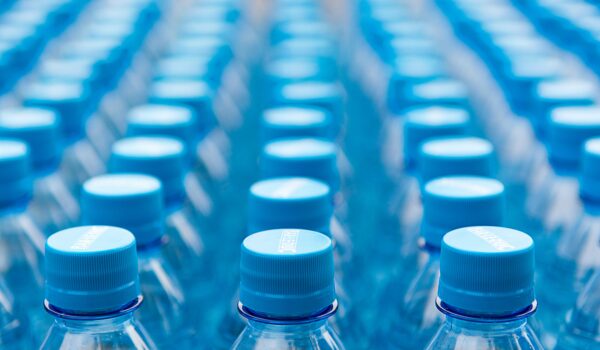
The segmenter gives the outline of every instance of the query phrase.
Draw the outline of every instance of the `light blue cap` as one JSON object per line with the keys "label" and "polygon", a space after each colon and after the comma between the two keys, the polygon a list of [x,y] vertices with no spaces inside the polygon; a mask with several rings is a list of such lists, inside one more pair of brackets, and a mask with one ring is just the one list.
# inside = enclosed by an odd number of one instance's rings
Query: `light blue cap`
{"label": "light blue cap", "polygon": [[333,211],[330,188],[325,183],[313,179],[298,177],[285,177],[268,179],[257,182],[252,185],[249,192],[248,209],[248,232],[255,232],[272,229],[292,227],[317,231],[329,235],[329,226]]}
{"label": "light blue cap", "polygon": [[333,32],[331,26],[327,21],[319,20],[304,19],[302,20],[298,20],[282,22],[275,26],[273,33],[273,40],[277,42],[289,38],[308,37],[306,38],[317,37],[333,37]]}
{"label": "light blue cap", "polygon": [[107,225],[125,228],[134,234],[138,247],[158,241],[163,235],[164,231],[163,193],[160,181],[154,177],[140,174],[111,174],[94,177],[86,181],[83,185],[81,197],[81,220],[83,225]]}
{"label": "light blue cap", "polygon": [[217,70],[214,69],[214,59],[210,57],[176,56],[172,56],[160,60],[156,65],[154,79],[158,81],[163,80],[170,80],[177,81],[181,80],[186,81],[202,81],[207,80],[212,87],[217,83],[220,76]]}
{"label": "light blue cap", "polygon": [[263,147],[261,161],[261,173],[263,178],[283,177],[294,176],[313,178],[324,182],[329,185],[334,194],[339,188],[339,175],[337,167],[337,150],[336,145],[332,142],[324,139],[310,138],[291,138],[276,140],[268,143]]}
{"label": "light blue cap", "polygon": [[411,169],[416,165],[421,145],[424,141],[438,137],[446,136],[463,135],[467,133],[470,120],[468,112],[465,109],[437,106],[410,109],[405,115],[405,119],[403,128],[404,142],[403,140],[405,168]]}
{"label": "light blue cap", "polygon": [[333,248],[331,239],[320,233],[312,231],[295,229],[277,229],[255,233],[249,236],[243,241],[241,249],[240,302],[246,307],[256,313],[275,318],[296,318],[314,315],[330,306],[335,300]]}
{"label": "light blue cap", "polygon": [[465,137],[450,137],[436,138],[422,143],[420,149],[418,161],[418,172],[421,182],[425,183],[430,180],[436,178],[451,175],[469,175],[490,177],[494,177],[494,149],[492,145],[489,141],[476,137],[463,136]]}
{"label": "light blue cap", "polygon": [[262,139],[264,143],[281,138],[305,137],[328,138],[333,138],[333,130],[331,118],[327,112],[321,109],[308,107],[303,108],[291,107],[281,107],[269,109],[264,112],[262,116],[261,125]]}
{"label": "light blue cap", "polygon": [[46,109],[21,107],[23,108],[13,108],[0,110],[0,137],[6,137],[19,139],[27,144],[29,148],[32,167],[36,171],[42,171],[56,166],[60,160],[61,156],[61,150],[59,118],[56,112]]}
{"label": "light blue cap", "polygon": [[600,137],[595,137],[585,142],[582,156],[580,174],[580,184],[579,189],[581,198],[586,202],[590,202],[595,204],[600,203]]}
{"label": "light blue cap", "polygon": [[431,55],[420,55],[414,54],[412,55],[407,55],[395,60],[392,69],[392,82],[407,83],[419,83],[441,78],[447,73],[443,62],[439,57]]}
{"label": "light blue cap", "polygon": [[195,143],[198,138],[198,134],[196,124],[196,118],[194,112],[189,108],[183,106],[152,104],[146,104],[134,108],[129,111],[127,118],[127,136],[138,136],[149,135],[173,137],[182,141],[190,152],[195,149]]}
{"label": "light blue cap", "polygon": [[232,55],[231,45],[223,38],[216,36],[204,36],[202,37],[186,37],[176,40],[171,46],[168,56],[178,56],[209,57],[213,57],[220,68],[228,62]]}
{"label": "light blue cap", "polygon": [[409,106],[422,106],[441,105],[443,106],[469,108],[469,96],[467,88],[463,83],[453,79],[445,78],[441,78],[413,85],[407,89],[405,98]]}
{"label": "light blue cap", "polygon": [[214,92],[205,81],[197,80],[161,80],[153,83],[150,89],[149,98],[150,103],[159,104],[185,106],[191,109],[196,115],[196,123],[200,133],[205,134],[210,126],[214,123],[213,116],[212,104],[214,96]]}
{"label": "light blue cap", "polygon": [[547,144],[549,159],[557,171],[573,172],[578,170],[584,142],[588,139],[596,136],[600,136],[600,107],[594,106],[583,106],[581,107],[560,107],[551,111],[548,132]]}
{"label": "light blue cap", "polygon": [[595,85],[590,81],[579,79],[555,79],[540,82],[535,91],[534,99],[538,104],[538,113],[535,113],[533,121],[537,131],[542,134],[545,132],[548,116],[548,112],[557,107],[582,106],[589,106],[595,103],[597,93]]}
{"label": "light blue cap", "polygon": [[279,105],[308,106],[321,108],[329,112],[336,126],[342,123],[344,112],[343,103],[344,105],[344,94],[341,88],[338,84],[329,82],[301,82],[286,84],[275,90],[274,104]]}
{"label": "light blue cap", "polygon": [[113,145],[111,157],[109,163],[109,171],[112,173],[139,173],[154,176],[161,181],[167,209],[178,205],[185,197],[184,178],[186,174],[186,158],[185,147],[183,143],[173,138],[146,136],[148,137],[130,137],[119,140]]}
{"label": "light blue cap", "polygon": [[48,238],[45,250],[45,267],[46,281],[45,296],[48,303],[53,307],[67,313],[74,314],[101,314],[115,312],[132,303],[141,295],[138,274],[138,265],[135,238],[129,231],[120,228],[107,226],[82,226],[59,231]]}
{"label": "light blue cap", "polygon": [[423,193],[423,215],[421,233],[428,245],[439,248],[443,235],[450,231],[462,227],[478,225],[502,225],[504,213],[504,186],[499,181],[490,178],[471,176],[449,176],[432,180],[426,184]]}
{"label": "light blue cap", "polygon": [[477,226],[460,228],[450,232],[444,236],[441,251],[440,263],[441,267],[438,294],[442,302],[461,312],[474,316],[502,316],[516,313],[529,307],[535,301],[534,288],[534,242],[530,236],[522,232],[504,227]]}
{"label": "light blue cap", "polygon": [[63,135],[69,139],[78,138],[82,136],[86,119],[92,109],[89,90],[81,83],[69,82],[49,82],[37,82],[27,89],[24,99],[24,105],[32,107],[48,108],[57,111],[60,116]]}
{"label": "light blue cap", "polygon": [[26,205],[31,197],[33,189],[29,151],[27,145],[23,142],[13,139],[5,139],[0,139],[0,209],[6,209],[17,206],[21,207]]}
{"label": "light blue cap", "polygon": [[325,65],[321,65],[318,59],[303,57],[298,57],[294,58],[288,57],[274,59],[268,63],[265,69],[269,82],[273,86],[290,83],[308,81],[334,81],[336,74],[336,72]]}

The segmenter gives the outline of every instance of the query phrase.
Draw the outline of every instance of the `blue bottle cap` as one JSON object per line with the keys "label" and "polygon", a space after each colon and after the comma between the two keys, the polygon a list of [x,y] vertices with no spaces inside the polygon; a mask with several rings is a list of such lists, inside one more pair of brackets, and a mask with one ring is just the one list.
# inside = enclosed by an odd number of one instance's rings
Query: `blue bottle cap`
{"label": "blue bottle cap", "polygon": [[77,139],[83,135],[85,122],[91,111],[92,107],[90,99],[90,93],[87,88],[80,83],[70,82],[40,82],[34,84],[27,89],[23,102],[25,106],[45,108],[54,110],[60,115],[62,134],[68,139]]}
{"label": "blue bottle cap", "polygon": [[320,82],[301,82],[297,83],[286,84],[277,89],[274,98],[274,105],[287,105],[317,107],[321,108],[329,112],[336,126],[341,125],[344,117],[344,94],[340,86],[336,83]]}
{"label": "blue bottle cap", "polygon": [[389,41],[387,50],[389,51],[388,56],[388,60],[391,61],[409,54],[424,55],[433,55],[437,54],[439,49],[431,38],[427,37],[397,37]]}
{"label": "blue bottle cap", "polygon": [[336,49],[333,41],[328,38],[316,37],[308,38],[302,37],[304,38],[291,38],[280,42],[272,48],[272,56],[276,58],[316,58],[333,63],[332,66],[335,66]]}
{"label": "blue bottle cap", "polygon": [[97,83],[100,79],[98,74],[96,61],[92,59],[83,57],[74,57],[72,58],[58,58],[45,60],[40,69],[39,74],[41,81],[66,82],[89,82],[93,84]]}
{"label": "blue bottle cap", "polygon": [[241,250],[240,301],[244,306],[256,313],[275,318],[296,318],[305,317],[317,314],[332,304],[335,300],[333,248],[331,239],[324,235],[317,232],[297,229],[279,229],[255,233],[249,236],[243,241]]}
{"label": "blue bottle cap", "polygon": [[201,58],[189,56],[172,56],[160,60],[156,65],[154,80],[191,81],[209,81],[209,86],[213,87],[217,85],[220,78],[220,74],[217,74],[217,69],[214,68],[215,64],[213,58],[209,57],[201,57]]}
{"label": "blue bottle cap", "polygon": [[427,106],[436,105],[467,108],[470,106],[468,95],[468,91],[465,85],[461,82],[452,79],[442,78],[414,85],[407,88],[405,97],[407,106]]}
{"label": "blue bottle cap", "polygon": [[425,185],[423,195],[423,215],[421,233],[428,245],[435,247],[440,247],[443,235],[450,231],[462,227],[480,225],[502,225],[504,212],[504,186],[499,181],[490,178],[471,176],[449,176],[432,180]]}
{"label": "blue bottle cap", "polygon": [[29,151],[27,145],[23,142],[13,139],[6,139],[0,139],[0,189],[0,210],[15,208],[21,209],[25,207],[31,197],[33,189]]}
{"label": "blue bottle cap", "polygon": [[262,138],[263,144],[276,139],[300,137],[333,138],[333,130],[331,118],[325,110],[314,108],[279,107],[266,110],[262,115],[261,126]]}
{"label": "blue bottle cap", "polygon": [[71,314],[102,314],[115,312],[132,303],[140,296],[140,289],[138,273],[138,265],[135,240],[134,236],[127,230],[115,227],[105,226],[82,226],[59,231],[48,238],[45,250],[45,269],[46,279],[45,298],[51,306],[63,312]]}
{"label": "blue bottle cap", "polygon": [[475,316],[504,316],[514,314],[527,308],[534,302],[534,243],[531,237],[522,232],[504,227],[477,226],[460,228],[450,232],[444,236],[441,251],[440,276],[438,293],[441,301],[460,312]]}
{"label": "blue bottle cap", "polygon": [[580,184],[579,189],[581,198],[585,201],[596,205],[600,202],[600,137],[595,137],[585,142],[581,161],[580,180],[579,178]]}
{"label": "blue bottle cap", "polygon": [[59,118],[55,112],[47,109],[33,108],[28,108],[13,108],[0,110],[0,137],[5,137],[19,139],[27,144],[30,152],[31,164],[34,171],[39,172],[54,168],[58,163],[61,157]]}
{"label": "blue bottle cap", "polygon": [[320,65],[320,62],[316,59],[305,58],[280,58],[270,61],[265,68],[268,81],[273,86],[298,82],[313,81],[333,81],[335,78],[336,72]]}
{"label": "blue bottle cap", "polygon": [[206,36],[208,37],[182,38],[177,40],[172,44],[167,56],[192,56],[197,58],[206,57],[213,57],[219,66],[225,66],[229,61],[233,55],[231,47],[224,39],[216,36]]}
{"label": "blue bottle cap", "polygon": [[234,26],[228,22],[215,20],[211,20],[199,22],[195,19],[190,19],[181,24],[179,30],[182,37],[194,37],[215,36],[227,40],[231,40],[233,35]]}
{"label": "blue bottle cap", "polygon": [[271,229],[292,227],[317,231],[329,235],[329,226],[333,211],[330,188],[325,183],[313,179],[298,177],[288,177],[284,178],[274,178],[260,181],[253,184],[249,190],[248,211],[248,229],[250,233]]}
{"label": "blue bottle cap", "polygon": [[538,113],[535,114],[536,118],[533,119],[534,125],[539,133],[544,134],[547,122],[548,112],[557,107],[582,106],[594,105],[597,94],[595,85],[590,81],[579,79],[556,79],[539,82],[534,93],[534,100],[538,102]]}
{"label": "blue bottle cap", "polygon": [[569,173],[576,172],[579,168],[579,164],[584,142],[588,139],[596,136],[600,136],[600,108],[596,106],[584,106],[580,107],[560,107],[555,109],[550,112],[550,122],[548,128],[548,133],[547,146],[549,159],[556,171]]}
{"label": "blue bottle cap", "polygon": [[203,135],[207,133],[211,126],[215,123],[212,106],[214,96],[214,92],[205,81],[197,80],[169,80],[165,79],[153,83],[150,89],[149,98],[149,103],[159,104],[185,106],[191,109],[196,114],[196,123],[199,130],[199,135]]}
{"label": "blue bottle cap", "polygon": [[127,117],[127,136],[164,136],[176,138],[185,144],[188,151],[192,152],[195,148],[195,143],[198,138],[196,123],[196,118],[193,111],[189,108],[183,106],[152,104],[148,104],[138,106],[130,110]]}
{"label": "blue bottle cap", "polygon": [[489,177],[494,177],[494,148],[490,142],[481,138],[464,136],[466,137],[452,137],[436,138],[422,143],[420,149],[418,161],[418,172],[421,183],[425,183],[435,178],[452,175],[469,175]]}
{"label": "blue bottle cap", "polygon": [[405,115],[405,119],[403,128],[404,142],[404,162],[407,169],[413,169],[417,162],[420,147],[423,142],[430,139],[443,136],[461,135],[466,134],[469,127],[469,114],[465,109],[433,106],[431,107],[417,108],[409,110]]}
{"label": "blue bottle cap", "polygon": [[58,57],[73,58],[84,58],[96,60],[100,68],[100,74],[105,75],[114,75],[113,79],[120,77],[123,67],[124,62],[123,58],[124,54],[124,50],[119,40],[107,38],[99,38],[93,39],[89,38],[83,39],[83,38],[67,42],[61,49],[61,55]]}
{"label": "blue bottle cap", "polygon": [[260,161],[262,178],[284,177],[293,176],[313,178],[324,182],[330,186],[332,193],[336,193],[339,188],[340,181],[337,166],[337,150],[336,145],[332,142],[324,139],[308,138],[293,138],[276,140],[268,143],[263,147],[261,161]]}
{"label": "blue bottle cap", "polygon": [[121,227],[128,230],[134,234],[138,246],[143,246],[147,244],[156,242],[163,236],[164,230],[163,195],[160,181],[153,177],[140,174],[113,174],[93,177],[85,182],[82,187],[81,202],[81,222],[85,225],[107,225]]}
{"label": "blue bottle cap", "polygon": [[296,20],[294,21],[289,21],[280,23],[276,25],[273,31],[272,37],[274,43],[291,38],[301,38],[322,37],[329,38],[333,37],[332,28],[325,20]]}
{"label": "blue bottle cap", "polygon": [[109,163],[109,171],[112,173],[139,173],[153,176],[157,178],[161,181],[167,209],[180,205],[185,196],[184,179],[186,172],[186,163],[185,147],[183,143],[175,139],[163,137],[158,137],[148,136],[146,137],[128,137],[115,142],[112,148],[112,152]]}

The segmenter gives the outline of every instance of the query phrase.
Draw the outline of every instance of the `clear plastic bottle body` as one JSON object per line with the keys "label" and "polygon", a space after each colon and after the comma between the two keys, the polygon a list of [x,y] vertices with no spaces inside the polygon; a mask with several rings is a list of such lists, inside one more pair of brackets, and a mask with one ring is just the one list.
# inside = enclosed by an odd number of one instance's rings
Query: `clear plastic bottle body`
{"label": "clear plastic bottle body", "polygon": [[0,348],[10,350],[17,350],[34,348],[35,343],[32,337],[30,324],[24,311],[20,306],[16,304],[13,296],[3,279],[0,279]]}
{"label": "clear plastic bottle body", "polygon": [[79,216],[79,206],[78,202],[69,189],[65,182],[57,172],[51,172],[39,178],[35,181],[33,198],[31,203],[29,209],[34,220],[46,235],[72,226],[76,223]]}
{"label": "clear plastic bottle body", "polygon": [[559,239],[556,243],[555,252],[550,259],[541,266],[538,282],[538,289],[540,310],[537,316],[542,326],[542,335],[556,338],[568,311],[574,304],[578,295],[590,279],[596,269],[600,268],[600,247],[598,243],[600,239],[600,217],[588,212],[583,214],[572,226],[562,232]]}
{"label": "clear plastic bottle body", "polygon": [[442,323],[444,318],[435,306],[437,294],[440,266],[439,250],[425,248],[420,256],[419,269],[405,289],[398,289],[396,284],[388,284],[384,300],[398,300],[397,304],[380,309],[377,319],[380,325],[373,335],[372,344],[378,348],[409,349],[417,349],[424,348],[432,338]]}
{"label": "clear plastic bottle body", "polygon": [[152,246],[138,247],[139,274],[142,293],[144,300],[137,313],[137,318],[140,322],[151,335],[158,348],[165,348],[174,343],[187,347],[191,346],[191,337],[193,336],[192,325],[186,322],[185,317],[186,297],[174,272],[162,255],[160,242],[155,242]]}
{"label": "clear plastic bottle body", "polygon": [[574,308],[570,311],[555,348],[557,350],[585,350],[600,348],[600,295],[598,292],[600,289],[600,270],[597,270],[588,283],[580,295]]}
{"label": "clear plastic bottle body", "polygon": [[56,317],[53,324],[48,331],[45,339],[40,347],[40,350],[93,350],[102,349],[125,350],[151,350],[156,348],[144,329],[134,320],[132,312],[109,318],[105,318],[83,317],[79,319],[71,319]]}
{"label": "clear plastic bottle body", "polygon": [[431,343],[427,346],[426,350],[501,350],[505,349],[538,350],[544,349],[536,336],[530,328],[526,319],[521,319],[502,321],[493,321],[487,322],[462,320],[451,316],[447,316],[446,321],[436,334]]}
{"label": "clear plastic bottle body", "polygon": [[233,345],[231,350],[281,350],[290,349],[323,350],[327,349],[332,350],[343,350],[344,347],[338,337],[329,325],[326,320],[321,320],[308,323],[277,325],[251,320],[249,320],[248,324]]}

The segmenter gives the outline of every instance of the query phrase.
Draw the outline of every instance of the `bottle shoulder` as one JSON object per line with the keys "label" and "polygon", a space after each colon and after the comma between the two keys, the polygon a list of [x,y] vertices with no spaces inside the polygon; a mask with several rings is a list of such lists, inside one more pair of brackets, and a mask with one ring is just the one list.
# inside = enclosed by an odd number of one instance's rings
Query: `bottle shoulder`
{"label": "bottle shoulder", "polygon": [[313,325],[287,326],[259,325],[250,322],[237,339],[232,347],[233,350],[283,350],[287,349],[320,350],[345,350],[338,336],[332,328],[326,322],[317,327],[313,327]]}

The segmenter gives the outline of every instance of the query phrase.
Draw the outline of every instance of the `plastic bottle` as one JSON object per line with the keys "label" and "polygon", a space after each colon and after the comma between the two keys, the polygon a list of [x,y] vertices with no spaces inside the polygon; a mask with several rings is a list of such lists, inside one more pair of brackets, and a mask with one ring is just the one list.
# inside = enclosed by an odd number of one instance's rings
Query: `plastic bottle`
{"label": "plastic bottle", "polygon": [[423,216],[420,232],[422,240],[418,245],[419,249],[414,250],[417,255],[409,256],[409,260],[402,263],[402,267],[395,272],[394,277],[384,289],[378,300],[379,305],[376,317],[378,325],[373,338],[373,348],[413,349],[424,348],[431,339],[443,321],[443,317],[435,308],[435,303],[440,264],[440,249],[444,234],[456,228],[477,225],[502,225],[504,217],[504,187],[499,181],[489,178],[470,176],[449,176],[435,179],[425,184],[423,194]]}
{"label": "plastic bottle", "polygon": [[[567,312],[574,304],[577,297],[595,270],[600,268],[600,248],[598,244],[600,240],[600,219],[598,207],[597,182],[600,174],[598,170],[600,165],[600,139],[592,138],[584,144],[581,160],[579,183],[579,199],[583,208],[583,212],[579,213],[571,211],[575,216],[573,223],[562,227],[554,245],[548,245],[553,251],[547,253],[548,257],[544,261],[544,265],[540,265],[538,277],[539,293],[539,303],[542,308],[538,315],[543,327],[543,335],[555,338],[559,332]],[[557,197],[558,201],[564,200]]]}
{"label": "plastic bottle", "polygon": [[40,349],[57,350],[89,350],[103,348],[110,348],[144,350],[156,348],[144,329],[135,320],[134,313],[141,304],[143,299],[140,290],[135,238],[130,232],[120,228],[105,226],[83,226],[60,231],[49,237],[46,243],[46,295],[44,304],[47,312],[54,317],[54,322],[48,331]]}
{"label": "plastic bottle", "polygon": [[519,231],[507,228],[487,226],[477,226],[457,229],[446,234],[442,240],[438,297],[435,304],[441,312],[445,314],[446,320],[426,349],[431,350],[446,350],[450,349],[473,350],[527,349],[531,350],[544,349],[528,324],[528,319],[536,310],[534,287],[534,244],[532,238]]}
{"label": "plastic bottle", "polygon": [[31,330],[31,325],[25,312],[16,302],[14,295],[11,292],[3,279],[0,279],[0,346],[4,349],[11,350],[30,349],[36,346]]}
{"label": "plastic bottle", "polygon": [[276,139],[285,138],[305,137],[318,138],[334,138],[331,118],[326,111],[316,108],[280,107],[266,110],[262,115],[261,122],[261,140],[263,145]]}
{"label": "plastic bottle", "polygon": [[335,313],[337,306],[334,283],[333,245],[329,238],[317,232],[293,229],[285,229],[259,232],[247,237],[242,244],[241,259],[240,297],[239,312],[248,320],[248,324],[231,348],[237,350],[248,349],[345,349],[326,320]]}
{"label": "plastic bottle", "polygon": [[136,238],[140,284],[144,301],[137,314],[138,319],[152,337],[158,348],[166,348],[175,342],[184,348],[191,347],[192,328],[184,319],[187,298],[175,273],[165,257],[164,251],[170,248],[165,233],[162,188],[159,180],[150,176],[138,174],[114,174],[94,177],[83,184],[81,200],[83,225],[106,225],[122,227],[133,233]]}
{"label": "plastic bottle", "polygon": [[600,323],[600,309],[598,306],[600,303],[600,293],[597,292],[600,290],[600,270],[598,270],[589,281],[578,298],[575,306],[568,316],[567,322],[558,338],[558,342],[554,350],[585,350],[600,348],[600,330],[598,326]]}
{"label": "plastic bottle", "polygon": [[[144,136],[124,138],[114,144],[111,158],[108,166],[110,173],[139,173],[153,176],[159,179],[162,185],[166,215],[165,219],[169,248],[165,252],[166,259],[170,263],[182,284],[184,291],[189,297],[190,306],[187,311],[191,313],[191,317],[202,317],[208,314],[208,305],[204,304],[214,290],[214,280],[208,277],[218,268],[208,264],[209,255],[214,252],[208,250],[201,229],[201,224],[195,216],[185,192],[184,179],[188,170],[185,147],[179,140],[163,137]],[[227,245],[222,253],[216,246],[214,253],[219,253],[226,254]],[[206,313],[200,313],[195,310],[206,307]],[[194,321],[198,325],[201,321]]]}
{"label": "plastic bottle", "polygon": [[58,165],[61,159],[62,149],[58,126],[60,122],[58,116],[52,110],[32,108],[14,108],[0,110],[0,136],[19,139],[27,144],[29,149],[32,168],[35,176],[33,197],[30,207],[31,215],[43,231],[47,233],[63,229],[75,223],[79,215],[79,204],[58,171]]}

